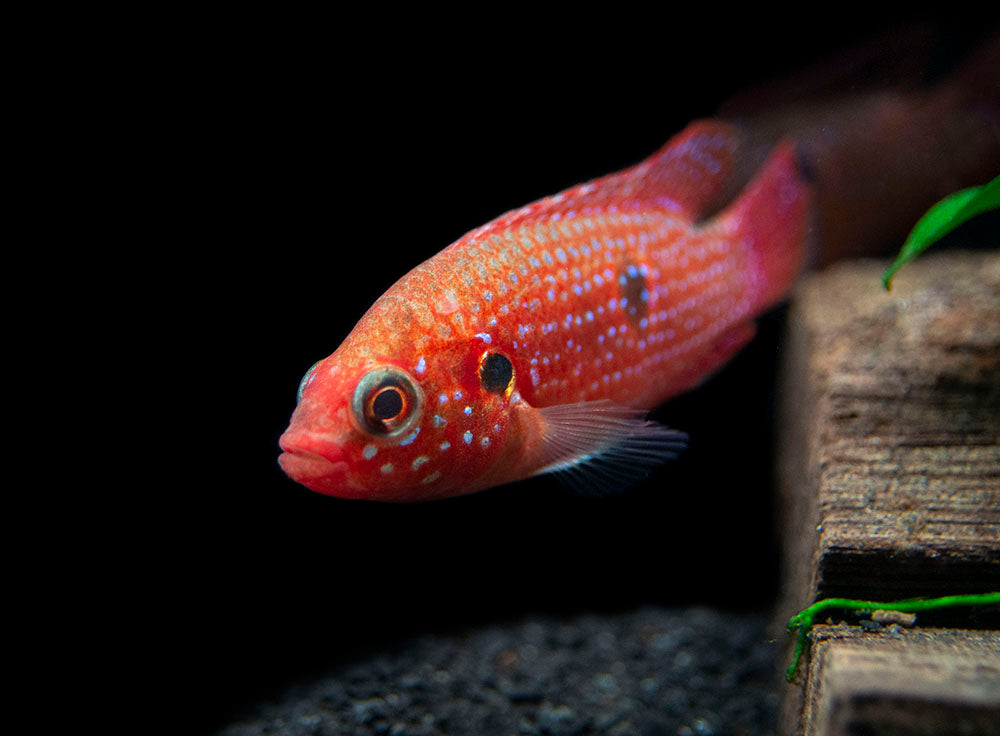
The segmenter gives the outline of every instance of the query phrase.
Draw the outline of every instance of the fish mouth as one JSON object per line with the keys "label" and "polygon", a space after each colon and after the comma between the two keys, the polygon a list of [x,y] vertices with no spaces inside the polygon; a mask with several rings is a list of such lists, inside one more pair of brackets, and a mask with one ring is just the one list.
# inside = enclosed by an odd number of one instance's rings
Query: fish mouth
{"label": "fish mouth", "polygon": [[348,488],[347,475],[349,468],[349,463],[342,459],[342,453],[336,445],[310,434],[286,432],[279,440],[279,446],[283,451],[278,458],[278,462],[283,471],[292,479],[315,491],[330,495],[344,495]]}
{"label": "fish mouth", "polygon": [[283,470],[291,477],[300,482],[306,478],[315,478],[336,473],[346,473],[349,464],[344,461],[333,462],[316,453],[300,449],[284,450],[279,456],[278,461]]}

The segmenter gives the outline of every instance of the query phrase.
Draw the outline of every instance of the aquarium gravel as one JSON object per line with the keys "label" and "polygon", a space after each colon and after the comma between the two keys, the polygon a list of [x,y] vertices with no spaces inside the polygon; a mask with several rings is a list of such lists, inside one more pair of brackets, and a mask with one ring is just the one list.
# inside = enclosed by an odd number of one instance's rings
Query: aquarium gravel
{"label": "aquarium gravel", "polygon": [[648,608],[619,615],[587,615],[569,619],[535,618],[521,622],[444,635],[423,635],[377,655],[337,668],[317,680],[299,684],[241,714],[218,736],[319,736],[349,734],[387,734],[391,736],[436,736],[446,734],[549,734],[557,736],[596,734],[656,736],[775,733],[781,687],[777,643],[769,638],[764,615],[732,614],[701,608],[667,610]]}

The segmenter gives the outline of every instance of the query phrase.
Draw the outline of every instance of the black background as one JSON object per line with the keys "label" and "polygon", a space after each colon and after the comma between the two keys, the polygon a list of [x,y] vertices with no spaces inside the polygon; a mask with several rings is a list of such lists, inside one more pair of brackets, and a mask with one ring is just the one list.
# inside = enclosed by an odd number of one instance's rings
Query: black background
{"label": "black background", "polygon": [[[152,668],[180,663],[185,675],[167,684],[176,715],[190,725],[216,725],[292,680],[386,647],[415,632],[451,630],[542,613],[621,610],[644,604],[702,604],[739,609],[767,609],[777,595],[778,562],[773,481],[775,374],[782,353],[780,309],[762,319],[759,338],[713,380],[655,412],[654,418],[691,434],[690,451],[628,493],[598,500],[567,495],[552,479],[540,478],[454,500],[411,506],[348,502],[312,493],[285,478],[277,465],[277,441],[293,408],[297,382],[310,364],[332,352],[371,303],[402,274],[466,232],[512,207],[639,161],[694,118],[706,116],[746,86],[801,68],[900,21],[873,17],[749,18],[645,15],[625,8],[613,18],[598,14],[569,25],[514,18],[452,26],[450,18],[333,19],[230,24],[213,31],[226,40],[207,56],[176,51],[183,75],[158,112],[157,136],[148,143],[165,175],[154,222],[144,224],[156,244],[134,264],[156,284],[153,330],[163,339],[153,361],[171,380],[155,387],[165,440],[146,443],[125,507],[132,533],[156,551],[137,558],[136,586],[143,588],[134,643]],[[148,417],[149,392],[136,399],[131,411]]]}

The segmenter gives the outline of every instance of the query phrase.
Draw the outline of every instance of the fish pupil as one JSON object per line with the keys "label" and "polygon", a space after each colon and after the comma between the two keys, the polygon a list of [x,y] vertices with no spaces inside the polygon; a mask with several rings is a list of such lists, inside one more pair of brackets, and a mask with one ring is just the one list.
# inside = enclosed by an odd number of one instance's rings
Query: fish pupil
{"label": "fish pupil", "polygon": [[483,388],[490,393],[501,394],[505,392],[510,384],[513,374],[513,367],[510,361],[504,355],[497,353],[488,353],[482,361],[480,369],[480,377]]}
{"label": "fish pupil", "polygon": [[393,419],[399,415],[403,409],[404,403],[400,390],[394,386],[389,386],[381,389],[376,395],[372,401],[372,413],[375,418],[381,421],[387,421]]}

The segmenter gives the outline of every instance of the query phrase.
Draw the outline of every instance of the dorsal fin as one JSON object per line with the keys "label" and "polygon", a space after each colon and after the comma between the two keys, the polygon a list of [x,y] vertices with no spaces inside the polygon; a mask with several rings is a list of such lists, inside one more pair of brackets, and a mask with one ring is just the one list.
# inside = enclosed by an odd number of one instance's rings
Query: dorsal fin
{"label": "dorsal fin", "polygon": [[704,219],[725,204],[718,199],[726,190],[741,143],[740,135],[736,127],[717,121],[703,120],[691,123],[646,161],[630,170],[645,179],[640,196],[664,196],[674,201],[682,213],[692,220]]}
{"label": "dorsal fin", "polygon": [[619,207],[627,209],[635,202],[651,203],[663,206],[692,221],[704,219],[722,208],[735,190],[729,182],[741,144],[741,135],[737,127],[718,121],[705,120],[694,122],[667,142],[659,151],[633,167],[577,186],[504,214],[470,234],[474,237],[491,228],[511,227],[557,212],[586,212],[591,208]]}

